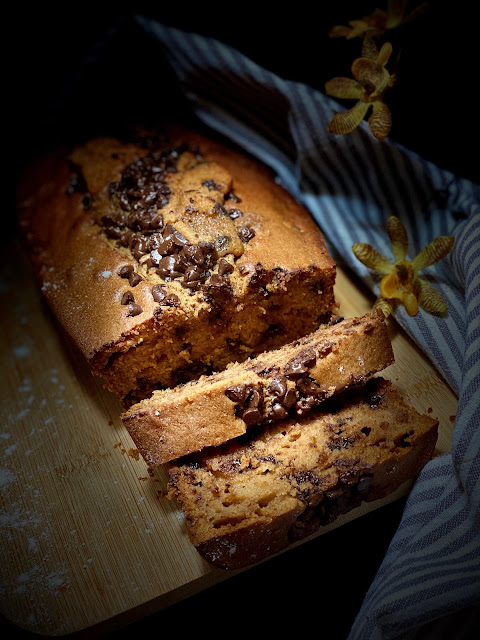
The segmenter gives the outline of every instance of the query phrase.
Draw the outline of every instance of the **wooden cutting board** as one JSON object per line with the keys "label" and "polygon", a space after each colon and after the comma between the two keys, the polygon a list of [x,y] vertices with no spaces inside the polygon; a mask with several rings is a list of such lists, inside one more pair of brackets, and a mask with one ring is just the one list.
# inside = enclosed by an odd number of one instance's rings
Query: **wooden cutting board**
{"label": "wooden cutting board", "polygon": [[[1,494],[0,537],[3,554],[1,566],[1,613],[16,626],[39,634],[56,635],[85,632],[120,625],[161,609],[233,575],[207,566],[188,541],[184,519],[178,506],[164,497],[167,476],[162,468],[150,474],[119,419],[121,404],[94,379],[81,356],[58,328],[34,283],[27,259],[16,242],[2,248],[3,265],[0,276],[1,315],[1,371],[2,409],[0,433],[0,484]],[[397,363],[385,371],[414,407],[439,419],[440,431],[435,456],[449,450],[457,399],[437,372],[392,319],[389,323]],[[340,268],[335,289],[341,313],[349,318],[371,310],[372,296]],[[412,487],[409,482],[388,499],[360,507],[315,534],[320,535],[404,495]]]}

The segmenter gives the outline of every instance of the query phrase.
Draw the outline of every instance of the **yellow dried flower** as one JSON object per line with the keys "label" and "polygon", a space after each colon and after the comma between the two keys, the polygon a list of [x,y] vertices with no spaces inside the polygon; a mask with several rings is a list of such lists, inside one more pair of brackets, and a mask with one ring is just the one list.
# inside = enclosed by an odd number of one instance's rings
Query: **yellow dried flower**
{"label": "yellow dried flower", "polygon": [[336,25],[330,30],[328,36],[332,38],[344,37],[348,40],[358,37],[364,37],[367,35],[381,35],[385,32],[386,28],[387,15],[385,11],[377,9],[369,15],[348,22],[348,26],[344,25]]}
{"label": "yellow dried flower", "polygon": [[368,36],[379,37],[383,36],[386,32],[401,26],[415,19],[425,12],[429,7],[428,3],[422,3],[406,14],[408,0],[389,0],[387,4],[387,10],[376,9],[369,15],[348,22],[348,25],[337,25],[332,28],[328,34],[330,38],[335,38],[344,37],[348,40],[358,37],[363,37]]}
{"label": "yellow dried flower", "polygon": [[382,277],[380,284],[380,294],[374,305],[374,309],[381,309],[387,317],[391,314],[397,304],[402,303],[410,316],[415,316],[418,312],[419,307],[430,313],[437,315],[445,315],[447,311],[446,305],[440,293],[427,282],[418,275],[419,270],[423,269],[441,260],[452,250],[454,243],[454,238],[450,236],[439,236],[431,242],[411,261],[406,260],[408,248],[408,239],[403,223],[396,216],[391,216],[387,222],[387,232],[391,243],[394,260],[393,264],[368,243],[355,243],[352,247],[353,253],[364,265],[373,270]]}
{"label": "yellow dried flower", "polygon": [[388,42],[383,44],[379,51],[371,39],[367,38],[364,42],[363,56],[354,61],[351,69],[353,78],[336,77],[326,83],[325,88],[327,95],[341,99],[354,99],[358,102],[351,108],[344,112],[335,114],[328,128],[328,132],[340,135],[350,133],[359,125],[371,107],[373,111],[368,120],[369,129],[377,139],[382,140],[388,135],[392,122],[390,110],[384,101],[384,94],[387,88],[393,86],[396,77],[386,69],[386,65],[392,53],[392,45]]}

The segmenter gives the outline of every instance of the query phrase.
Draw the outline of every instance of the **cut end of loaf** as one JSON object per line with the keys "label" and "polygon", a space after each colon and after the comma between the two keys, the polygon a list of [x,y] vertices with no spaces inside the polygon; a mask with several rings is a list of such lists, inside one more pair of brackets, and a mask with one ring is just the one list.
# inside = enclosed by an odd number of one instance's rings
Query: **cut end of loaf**
{"label": "cut end of loaf", "polygon": [[232,365],[222,371],[179,386],[154,393],[152,397],[136,404],[123,414],[122,419],[141,454],[152,467],[207,447],[218,445],[240,435],[255,425],[274,423],[287,417],[305,415],[334,395],[361,384],[394,362],[393,351],[383,314],[367,314],[357,318],[339,319],[302,338],[273,351],[266,352],[245,362]]}
{"label": "cut end of loaf", "polygon": [[361,389],[343,393],[341,398],[329,400],[324,407],[299,421],[289,420],[261,429],[254,429],[243,436],[224,445],[174,462],[169,465],[170,483],[169,497],[178,500],[185,513],[190,538],[204,558],[216,566],[231,569],[247,566],[279,552],[335,520],[340,515],[357,507],[364,501],[376,500],[390,494],[406,481],[414,477],[432,456],[436,442],[438,422],[406,405],[392,384],[381,378],[374,378]]}

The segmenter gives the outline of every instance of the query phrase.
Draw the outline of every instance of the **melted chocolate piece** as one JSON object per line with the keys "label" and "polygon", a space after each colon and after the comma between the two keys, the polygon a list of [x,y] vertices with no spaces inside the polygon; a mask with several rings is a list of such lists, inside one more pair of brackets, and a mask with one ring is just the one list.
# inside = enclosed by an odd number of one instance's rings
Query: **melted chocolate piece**
{"label": "melted chocolate piece", "polygon": [[219,186],[217,185],[213,179],[209,179],[211,180],[204,180],[206,181],[202,182],[202,186],[206,187],[209,191],[215,190],[219,190]]}
{"label": "melted chocolate piece", "polygon": [[239,209],[237,208],[233,208],[235,209],[230,209],[228,212],[228,214],[232,220],[234,220],[241,216],[243,216],[243,212]]}
{"label": "melted chocolate piece", "polygon": [[288,378],[303,377],[316,363],[316,354],[314,348],[306,348],[287,363],[284,368],[284,373]]}
{"label": "melted chocolate piece", "polygon": [[302,396],[309,396],[318,397],[321,393],[321,389],[319,384],[313,379],[309,377],[305,377],[297,380],[296,383],[296,387],[299,392]]}
{"label": "melted chocolate piece", "polygon": [[268,387],[268,391],[278,398],[280,401],[284,398],[287,392],[287,380],[285,376],[281,375],[279,376],[275,376],[271,381]]}
{"label": "melted chocolate piece", "polygon": [[256,424],[261,419],[261,414],[258,408],[254,407],[255,408],[247,408],[241,415],[241,416],[245,423],[249,426]]}
{"label": "melted chocolate piece", "polygon": [[242,242],[248,243],[254,236],[255,238],[255,231],[249,227],[241,227],[238,231],[238,235]]}
{"label": "melted chocolate piece", "polygon": [[134,302],[130,302],[128,305],[128,316],[134,317],[142,313],[143,312],[143,308],[139,305]]}
{"label": "melted chocolate piece", "polygon": [[249,426],[259,423],[262,418],[262,412],[264,400],[262,388],[244,384],[230,386],[225,391],[226,396],[237,405],[237,415]]}
{"label": "melted chocolate piece", "polygon": [[230,387],[225,390],[225,393],[229,399],[238,404],[243,405],[246,395],[246,385],[236,385]]}
{"label": "melted chocolate piece", "polygon": [[134,303],[135,301],[134,297],[131,291],[126,291],[123,295],[121,300],[121,304],[124,305],[131,304],[129,303]]}
{"label": "melted chocolate piece", "polygon": [[229,281],[223,277],[217,274],[212,274],[209,280],[204,286],[204,290],[205,296],[212,306],[214,310],[221,311],[230,301],[232,299],[233,293],[232,287]]}
{"label": "melted chocolate piece", "polygon": [[132,272],[129,276],[128,278],[130,286],[134,287],[138,285],[143,279],[138,273],[134,272]]}
{"label": "melted chocolate piece", "polygon": [[169,293],[165,285],[157,284],[152,287],[152,295],[155,301],[163,306],[178,307],[180,304],[180,299],[177,295],[173,293]]}
{"label": "melted chocolate piece", "polygon": [[131,265],[123,265],[118,271],[118,275],[123,278],[129,278],[130,275],[133,271],[133,266]]}
{"label": "melted chocolate piece", "polygon": [[222,276],[226,276],[234,271],[234,266],[229,262],[223,258],[219,261],[218,271],[218,275]]}

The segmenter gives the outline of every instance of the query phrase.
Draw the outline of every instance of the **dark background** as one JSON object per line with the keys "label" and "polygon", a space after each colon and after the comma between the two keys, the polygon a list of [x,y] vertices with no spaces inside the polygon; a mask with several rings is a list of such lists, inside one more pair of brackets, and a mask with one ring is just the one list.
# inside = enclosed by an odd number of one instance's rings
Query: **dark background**
{"label": "dark background", "polygon": [[[282,11],[262,11],[260,2],[238,5],[194,3],[186,8],[184,4],[140,2],[124,5],[115,2],[114,9],[104,5],[62,3],[54,10],[42,3],[20,10],[15,25],[13,91],[13,117],[17,121],[15,149],[20,163],[39,137],[49,139],[54,132],[65,136],[73,131],[143,114],[165,102],[164,85],[158,63],[158,48],[146,35],[126,27],[133,6],[136,12],[182,29],[212,36],[236,47],[254,60],[282,77],[305,82],[323,91],[325,82],[335,76],[350,76],[350,65],[359,54],[360,40],[328,39],[330,27],[369,14],[376,7],[385,8],[387,0],[357,0],[353,2],[340,1],[313,4],[298,2]],[[393,126],[389,137],[459,175],[480,181],[478,157],[479,127],[479,64],[476,4],[462,0],[447,2],[434,0],[424,17],[391,37],[395,56],[399,55],[398,82],[385,96],[393,114]],[[419,0],[410,0],[407,11],[419,4]]]}
{"label": "dark background", "polygon": [[[115,4],[115,9],[68,3],[52,8],[40,3],[32,8],[17,10],[14,27],[12,90],[6,93],[13,96],[13,144],[16,166],[20,167],[31,154],[54,137],[66,138],[146,112],[164,98],[154,42],[139,34],[125,38],[119,25],[128,24],[132,7]],[[172,627],[179,633],[204,630],[208,634],[229,635],[232,628],[246,636],[284,632],[290,623],[298,636],[313,633],[330,640],[345,639],[400,520],[404,499],[303,545],[204,592],[115,633],[114,637],[150,633],[163,634]],[[409,30],[401,51],[398,83],[386,96],[394,117],[390,138],[460,176],[479,180],[477,115],[480,106],[476,90],[478,82],[478,35],[472,35],[478,21],[472,11],[475,3],[460,2],[450,3],[433,2],[431,11]],[[305,82],[323,91],[325,81],[337,75],[350,75],[350,64],[358,55],[359,41],[328,40],[329,27],[369,13],[377,6],[384,9],[386,2],[297,3],[283,11],[261,11],[261,5],[183,5],[135,3],[134,11],[189,31],[210,35],[235,46],[257,62],[285,78]],[[437,630],[431,638],[466,638],[458,621],[443,624],[444,635]]]}

